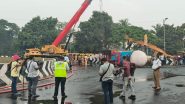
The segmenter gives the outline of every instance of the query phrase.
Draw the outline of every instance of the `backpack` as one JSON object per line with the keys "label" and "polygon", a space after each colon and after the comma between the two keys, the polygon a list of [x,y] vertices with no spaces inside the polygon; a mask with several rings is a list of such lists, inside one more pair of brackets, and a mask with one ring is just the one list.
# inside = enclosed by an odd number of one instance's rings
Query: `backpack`
{"label": "backpack", "polygon": [[133,63],[130,63],[130,72],[131,76],[134,76],[135,71],[136,67],[137,66]]}
{"label": "backpack", "polygon": [[5,74],[5,75],[10,76],[11,76],[11,68],[12,62],[11,62],[7,64],[7,70]]}

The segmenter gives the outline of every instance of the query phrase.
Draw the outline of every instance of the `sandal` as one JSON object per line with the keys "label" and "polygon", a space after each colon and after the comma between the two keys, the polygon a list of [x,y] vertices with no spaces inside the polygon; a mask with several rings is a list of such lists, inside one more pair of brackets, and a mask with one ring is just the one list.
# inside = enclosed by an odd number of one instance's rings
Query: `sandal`
{"label": "sandal", "polygon": [[160,86],[159,88],[156,88],[156,90],[161,90]]}
{"label": "sandal", "polygon": [[151,88],[156,89],[158,87],[153,87]]}

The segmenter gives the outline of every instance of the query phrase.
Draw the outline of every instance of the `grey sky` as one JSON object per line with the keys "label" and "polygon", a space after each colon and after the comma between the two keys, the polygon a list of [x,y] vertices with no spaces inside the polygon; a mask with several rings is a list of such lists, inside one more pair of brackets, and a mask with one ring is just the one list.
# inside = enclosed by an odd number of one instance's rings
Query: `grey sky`
{"label": "grey sky", "polygon": [[[152,27],[151,26],[156,24],[158,23],[162,23],[162,20],[166,17],[168,17],[167,24],[171,24],[180,25],[185,22],[185,0],[103,0],[103,10],[113,17],[114,22],[117,22],[118,20],[128,18],[130,23],[137,26],[141,26],[147,29],[151,29]],[[81,5],[82,4],[84,0],[0,0],[0,19],[5,19],[11,22],[18,24],[19,26],[23,26],[28,22],[34,17],[36,16],[40,16],[43,18],[53,16],[51,17],[56,17],[61,21],[69,21],[70,19]],[[91,4],[82,16],[80,20],[81,21],[83,21],[88,20],[94,10],[100,10],[99,4],[99,0],[93,0]]]}

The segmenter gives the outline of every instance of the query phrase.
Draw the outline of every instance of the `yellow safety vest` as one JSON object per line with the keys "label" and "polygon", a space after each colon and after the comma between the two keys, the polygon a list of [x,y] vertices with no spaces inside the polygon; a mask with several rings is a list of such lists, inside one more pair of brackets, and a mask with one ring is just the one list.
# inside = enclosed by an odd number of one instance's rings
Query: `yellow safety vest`
{"label": "yellow safety vest", "polygon": [[55,65],[54,74],[55,77],[67,77],[66,64],[66,62],[61,63],[63,64],[56,62],[53,64]]}

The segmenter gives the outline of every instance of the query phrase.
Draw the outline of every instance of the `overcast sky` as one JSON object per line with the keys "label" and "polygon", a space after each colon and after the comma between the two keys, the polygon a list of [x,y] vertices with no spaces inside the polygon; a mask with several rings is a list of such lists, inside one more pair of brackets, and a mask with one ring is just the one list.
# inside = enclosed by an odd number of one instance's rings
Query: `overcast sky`
{"label": "overcast sky", "polygon": [[[180,25],[185,22],[185,0],[102,0],[103,2],[103,10],[113,17],[114,22],[117,22],[122,19],[128,18],[130,23],[137,26],[141,26],[147,29],[152,29],[152,26],[158,23],[162,23],[163,19],[167,17],[168,19],[165,23],[170,24]],[[58,18],[58,20],[63,21],[69,21],[70,19],[81,5],[82,4],[84,0],[0,0],[0,19],[5,19],[11,22],[18,24],[19,26],[23,26],[28,22],[34,17],[36,16],[40,16],[43,18],[50,17],[50,16]],[[88,20],[94,10],[100,10],[100,6],[99,0],[93,0],[91,4],[84,13],[81,17],[80,21],[84,21]]]}

